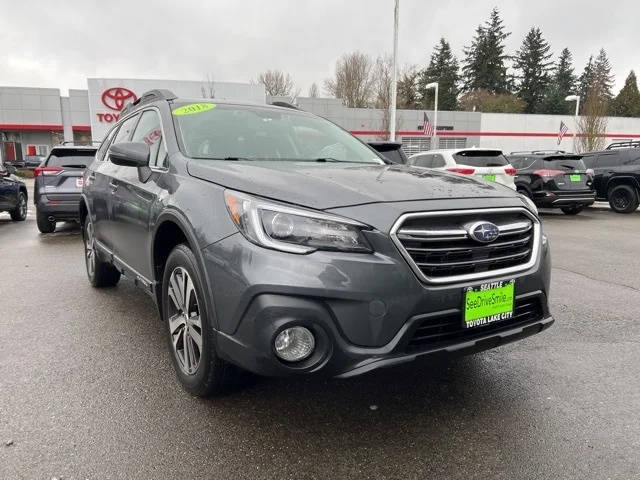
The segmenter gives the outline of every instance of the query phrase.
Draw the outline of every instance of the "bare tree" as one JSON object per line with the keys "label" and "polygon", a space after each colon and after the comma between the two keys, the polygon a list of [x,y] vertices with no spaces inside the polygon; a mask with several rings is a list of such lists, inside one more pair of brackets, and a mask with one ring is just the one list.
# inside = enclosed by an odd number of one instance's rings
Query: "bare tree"
{"label": "bare tree", "polygon": [[257,82],[264,85],[266,94],[272,96],[291,96],[294,88],[294,83],[290,75],[278,70],[267,70],[267,71],[259,74]]}
{"label": "bare tree", "polygon": [[319,95],[319,90],[318,86],[314,81],[310,87],[308,92],[308,96],[312,98],[317,98]]}
{"label": "bare tree", "polygon": [[203,98],[215,98],[215,84],[213,75],[208,73],[204,81],[203,85],[201,85],[201,92]]}
{"label": "bare tree", "polygon": [[325,80],[324,85],[327,92],[331,95],[342,100],[343,104],[350,108],[364,108],[369,107],[372,102],[374,80],[372,74],[372,70],[373,62],[369,56],[360,52],[352,52],[354,53],[345,54],[337,61],[336,65],[334,78]]}
{"label": "bare tree", "polygon": [[582,108],[582,115],[578,118],[577,125],[577,136],[576,147],[579,153],[604,149],[605,140],[604,136],[607,126],[607,102],[603,95],[603,84],[597,80],[592,83],[591,89],[589,88],[585,102]]}
{"label": "bare tree", "polygon": [[393,60],[389,54],[377,57],[372,73],[373,79],[373,95],[374,107],[381,110],[381,122],[380,129],[383,133],[378,138],[385,140],[389,139],[390,121],[391,87],[392,79]]}

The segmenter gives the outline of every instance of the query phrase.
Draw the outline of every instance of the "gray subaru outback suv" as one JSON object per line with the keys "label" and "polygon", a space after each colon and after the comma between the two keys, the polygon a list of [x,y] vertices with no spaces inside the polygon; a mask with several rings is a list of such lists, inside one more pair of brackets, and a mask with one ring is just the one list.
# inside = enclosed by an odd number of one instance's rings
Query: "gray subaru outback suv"
{"label": "gray subaru outback suv", "polygon": [[548,308],[550,253],[534,204],[506,187],[450,173],[387,164],[374,150],[334,124],[312,114],[289,108],[207,100],[182,100],[166,90],[148,92],[124,110],[120,120],[107,135],[85,175],[80,211],[89,281],[96,287],[114,286],[124,273],[154,298],[163,321],[172,362],[183,387],[197,396],[224,392],[240,369],[273,376],[322,374],[345,378],[437,353],[468,353],[487,349],[540,332],[554,323]]}

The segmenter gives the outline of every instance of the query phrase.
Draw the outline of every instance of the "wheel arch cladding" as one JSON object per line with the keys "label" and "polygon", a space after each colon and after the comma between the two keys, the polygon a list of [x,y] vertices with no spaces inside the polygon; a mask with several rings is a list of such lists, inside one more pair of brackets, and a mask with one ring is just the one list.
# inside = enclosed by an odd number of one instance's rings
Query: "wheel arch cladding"
{"label": "wheel arch cladding", "polygon": [[164,273],[164,267],[171,252],[177,245],[184,244],[191,250],[196,258],[202,283],[206,303],[211,316],[211,324],[217,329],[217,324],[214,307],[212,301],[210,283],[195,235],[186,222],[177,215],[172,213],[166,213],[160,216],[154,235],[152,246],[151,259],[153,266],[156,302],[162,319],[162,295],[163,289],[162,284]]}

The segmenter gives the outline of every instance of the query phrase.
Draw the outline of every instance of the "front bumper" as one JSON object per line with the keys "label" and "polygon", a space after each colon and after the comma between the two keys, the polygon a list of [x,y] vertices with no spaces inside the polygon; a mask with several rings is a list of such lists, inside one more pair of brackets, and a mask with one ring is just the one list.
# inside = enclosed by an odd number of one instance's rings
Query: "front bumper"
{"label": "front bumper", "polygon": [[[251,244],[240,234],[235,234],[203,249],[203,257],[211,291],[217,337],[217,352],[225,359],[255,373],[272,376],[286,376],[315,373],[332,376],[346,377],[434,354],[464,354],[495,347],[542,331],[553,323],[548,304],[550,257],[547,243],[541,244],[536,264],[528,270],[504,277],[494,277],[490,281],[515,279],[517,303],[537,302],[535,314],[461,332],[461,309],[464,284],[428,285],[419,281],[387,235],[370,232],[368,238],[376,254],[352,254],[329,252],[317,252],[307,255],[294,255],[265,249]],[[312,330],[316,337],[316,350],[310,358],[295,364],[287,364],[276,357],[272,347],[275,336],[283,329],[294,325],[302,325]],[[446,318],[449,325],[428,341],[417,341],[418,331],[433,321],[437,323]],[[471,282],[475,286],[489,280]]]}

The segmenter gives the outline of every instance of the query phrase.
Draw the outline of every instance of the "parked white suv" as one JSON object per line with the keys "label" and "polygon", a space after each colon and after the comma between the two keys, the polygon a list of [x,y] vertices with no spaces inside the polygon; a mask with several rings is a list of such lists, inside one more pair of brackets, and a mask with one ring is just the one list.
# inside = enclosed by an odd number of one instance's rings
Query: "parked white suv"
{"label": "parked white suv", "polygon": [[500,150],[472,148],[464,149],[449,149],[431,150],[415,154],[409,157],[408,164],[414,166],[444,170],[467,175],[472,175],[477,178],[498,183],[516,189],[514,180],[516,171]]}

